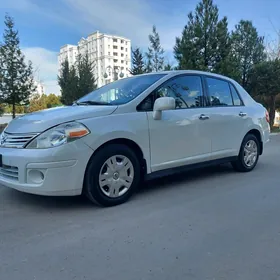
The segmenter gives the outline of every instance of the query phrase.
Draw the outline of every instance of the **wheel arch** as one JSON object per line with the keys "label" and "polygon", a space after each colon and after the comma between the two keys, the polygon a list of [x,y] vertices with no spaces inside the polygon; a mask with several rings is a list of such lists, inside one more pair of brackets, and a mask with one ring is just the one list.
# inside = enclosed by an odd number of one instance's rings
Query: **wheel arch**
{"label": "wheel arch", "polygon": [[252,129],[249,131],[247,133],[244,137],[249,134],[253,134],[259,141],[260,147],[260,155],[262,155],[263,151],[263,144],[261,132],[257,129],[253,128],[255,129]]}
{"label": "wheel arch", "polygon": [[89,164],[89,163],[96,153],[103,149],[107,146],[111,144],[119,144],[124,145],[128,147],[134,151],[138,159],[141,166],[141,171],[144,176],[147,174],[147,161],[141,148],[136,142],[130,139],[126,138],[116,138],[107,141],[100,145],[93,153],[88,162],[87,167]]}

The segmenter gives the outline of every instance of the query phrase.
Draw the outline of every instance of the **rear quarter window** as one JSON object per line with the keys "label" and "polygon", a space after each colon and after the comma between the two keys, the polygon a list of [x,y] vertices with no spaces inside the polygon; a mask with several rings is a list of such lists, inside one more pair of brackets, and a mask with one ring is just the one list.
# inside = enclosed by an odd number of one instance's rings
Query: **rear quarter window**
{"label": "rear quarter window", "polygon": [[239,95],[237,91],[233,85],[231,84],[230,83],[230,88],[232,96],[233,101],[233,105],[238,106],[239,106],[243,105]]}
{"label": "rear quarter window", "polygon": [[233,106],[233,101],[231,93],[230,86],[228,82],[220,79],[212,78],[207,77],[206,80],[208,92],[210,100],[210,105],[213,106]]}

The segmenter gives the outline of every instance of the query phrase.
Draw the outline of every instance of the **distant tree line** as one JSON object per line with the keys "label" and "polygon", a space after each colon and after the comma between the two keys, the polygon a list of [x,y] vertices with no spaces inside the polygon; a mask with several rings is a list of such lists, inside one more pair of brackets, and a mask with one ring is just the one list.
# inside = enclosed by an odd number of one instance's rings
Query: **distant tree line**
{"label": "distant tree line", "polygon": [[[239,82],[257,101],[262,103],[268,109],[272,125],[276,109],[280,109],[280,63],[279,59],[280,51],[280,45],[273,51],[264,44],[264,37],[259,35],[257,30],[251,21],[241,19],[232,31],[228,29],[228,17],[220,17],[218,8],[212,0],[201,0],[193,11],[187,15],[186,23],[181,32],[174,40],[174,46],[173,50],[175,65],[170,64],[166,59],[166,54],[161,44],[160,36],[155,25],[152,29],[152,33],[148,35],[149,43],[145,52],[138,47],[132,48],[132,66],[130,70],[132,75],[169,70],[167,71],[186,69],[200,70],[218,73],[232,78]],[[3,40],[0,44],[0,115],[8,108],[14,114],[20,110],[48,107],[45,96],[41,97],[35,96],[30,100],[30,94],[34,93],[33,70],[31,62],[27,62],[19,47],[20,43],[18,33],[15,29],[13,19],[7,15],[5,19],[5,28],[3,36]],[[96,78],[94,74],[94,63],[91,62],[86,52],[83,56],[79,56],[75,65],[70,66],[67,60],[63,61],[58,78],[58,83],[61,89],[61,97],[59,101],[65,105],[71,105],[73,102],[96,88]]]}
{"label": "distant tree line", "polygon": [[[49,108],[57,107],[58,106],[62,106],[62,101],[61,103],[60,97],[52,93],[48,95],[44,94],[41,95],[37,94],[33,94],[30,98],[28,104],[24,105],[16,105],[15,108],[15,113],[17,114],[21,114],[33,112]],[[13,113],[13,106],[8,104],[1,104],[0,106],[0,110],[2,110],[2,113],[11,114]]]}
{"label": "distant tree line", "polygon": [[131,74],[135,75],[144,73],[155,72],[165,70],[182,70],[186,69],[208,71],[224,75],[234,79],[242,85],[257,101],[262,103],[269,111],[271,126],[273,125],[276,109],[280,109],[280,46],[276,46],[277,50],[271,53],[267,51],[264,42],[264,37],[259,36],[258,32],[251,21],[245,20],[241,20],[232,31],[228,31],[228,22],[227,17],[220,18],[217,5],[214,5],[213,0],[202,0],[197,5],[194,11],[188,14],[186,24],[183,29],[181,35],[176,38],[174,49],[174,58],[177,64],[174,68],[169,63],[165,63],[164,56],[164,52],[160,42],[160,38],[155,26],[153,26],[152,34],[149,37],[150,45],[147,52],[143,53],[138,46],[132,49],[132,63]]}

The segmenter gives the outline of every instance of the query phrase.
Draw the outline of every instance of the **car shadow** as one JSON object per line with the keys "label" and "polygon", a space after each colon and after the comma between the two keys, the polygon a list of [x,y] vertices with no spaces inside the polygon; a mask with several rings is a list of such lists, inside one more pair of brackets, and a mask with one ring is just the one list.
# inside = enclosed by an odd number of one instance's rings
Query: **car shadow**
{"label": "car shadow", "polygon": [[[84,196],[74,196],[60,197],[42,196],[24,193],[11,189],[5,189],[2,195],[6,205],[11,204],[19,206],[22,205],[27,208],[34,210],[61,211],[77,210],[92,209],[103,209],[92,203]],[[155,192],[159,192],[165,189],[176,187],[182,184],[187,184],[183,186],[188,188],[188,183],[192,182],[192,183],[207,178],[211,179],[212,176],[229,174],[234,172],[229,164],[218,165],[205,168],[187,171],[146,181],[141,185],[136,196],[140,195],[141,199],[145,196]],[[131,201],[131,205],[133,205],[133,198]]]}
{"label": "car shadow", "polygon": [[168,176],[164,176],[154,179],[146,181],[140,188],[139,193],[158,191],[158,189],[162,189],[176,187],[179,185],[199,181],[203,178],[203,179],[207,179],[217,175],[221,176],[226,174],[230,174],[235,172],[230,164],[220,164],[222,165],[217,165],[185,171],[179,172]]}

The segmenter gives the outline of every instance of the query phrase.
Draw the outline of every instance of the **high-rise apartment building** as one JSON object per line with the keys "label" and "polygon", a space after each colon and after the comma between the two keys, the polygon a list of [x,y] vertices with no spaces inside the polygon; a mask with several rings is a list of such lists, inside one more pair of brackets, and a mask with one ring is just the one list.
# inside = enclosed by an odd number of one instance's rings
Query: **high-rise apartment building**
{"label": "high-rise apartment building", "polygon": [[34,90],[29,97],[30,100],[36,96],[36,95],[43,96],[41,95],[45,94],[45,88],[43,84],[42,83],[35,80],[33,82],[35,88],[34,89]]}
{"label": "high-rise apartment building", "polygon": [[131,41],[126,38],[118,36],[104,34],[97,31],[95,33],[91,34],[86,38],[81,38],[77,45],[65,45],[61,47],[58,59],[59,67],[60,72],[62,62],[67,58],[70,65],[75,65],[75,63],[79,54],[83,55],[87,52],[91,61],[94,63],[94,74],[97,80],[97,86],[99,87],[116,79],[119,79],[130,76],[131,60]]}

